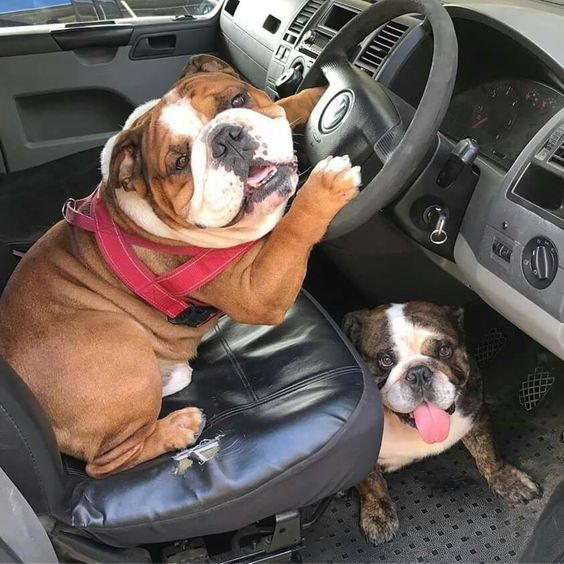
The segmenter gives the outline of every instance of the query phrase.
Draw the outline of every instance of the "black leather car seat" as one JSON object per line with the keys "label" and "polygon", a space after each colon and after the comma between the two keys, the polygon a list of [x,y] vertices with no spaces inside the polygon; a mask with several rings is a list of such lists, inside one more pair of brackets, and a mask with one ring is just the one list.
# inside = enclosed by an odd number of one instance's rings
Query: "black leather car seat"
{"label": "black leather car seat", "polygon": [[101,148],[93,148],[52,161],[32,168],[0,175],[0,243],[16,250],[26,250],[55,223],[62,218],[61,207],[68,197],[83,198],[93,191],[100,179],[99,160]]}
{"label": "black leather car seat", "polygon": [[11,251],[7,246],[0,244],[0,294],[1,294],[12,272],[17,265],[18,259]]}
{"label": "black leather car seat", "polygon": [[[312,297],[303,291],[283,323],[274,327],[239,325],[225,317],[201,344],[190,387],[164,400],[163,413],[188,405],[199,405],[207,414],[207,424],[201,439],[219,438],[219,450],[213,459],[181,470],[171,455],[166,455],[100,481],[88,478],[82,462],[58,455],[53,433],[45,414],[28,388],[7,364],[0,358],[0,465],[38,514],[51,516],[66,529],[118,548],[163,542],[237,529],[264,517],[310,504],[359,482],[370,471],[378,453],[382,434],[382,414],[379,393],[370,373],[334,323]],[[0,254],[9,252],[0,246]]]}

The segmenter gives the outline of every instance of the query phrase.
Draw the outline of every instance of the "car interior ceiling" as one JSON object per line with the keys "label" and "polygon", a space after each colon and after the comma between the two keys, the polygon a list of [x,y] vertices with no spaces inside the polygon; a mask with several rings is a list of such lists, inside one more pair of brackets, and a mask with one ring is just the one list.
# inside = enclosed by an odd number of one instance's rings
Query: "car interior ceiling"
{"label": "car interior ceiling", "polygon": [[[459,69],[452,102],[438,137],[431,165],[420,170],[411,187],[389,207],[347,235],[317,245],[311,256],[304,287],[339,325],[347,312],[386,303],[422,300],[465,307],[465,336],[484,378],[486,399],[495,420],[494,432],[500,452],[510,462],[526,470],[543,486],[544,497],[522,506],[510,506],[491,493],[462,445],[393,473],[387,478],[391,496],[397,506],[401,527],[395,540],[374,548],[366,542],[358,526],[359,500],[353,487],[337,494],[315,524],[304,530],[304,549],[299,553],[304,562],[471,562],[562,561],[564,555],[562,468],[564,460],[564,366],[561,353],[525,318],[530,304],[561,327],[563,312],[560,279],[564,274],[560,267],[553,286],[542,293],[511,279],[504,261],[490,254],[491,242],[481,241],[479,234],[493,232],[484,210],[495,212],[494,191],[512,191],[506,200],[536,213],[532,229],[537,235],[560,244],[564,187],[564,164],[547,180],[545,200],[522,183],[532,174],[531,185],[538,186],[553,167],[536,152],[564,120],[564,47],[551,45],[555,36],[547,30],[544,48],[532,28],[540,18],[558,18],[564,25],[564,8],[529,0],[519,0],[519,7],[529,12],[531,31],[527,38],[527,16],[504,15],[504,2],[497,2],[501,16],[488,8],[488,0],[467,0],[450,7],[459,43]],[[190,54],[211,51],[233,64],[249,81],[277,97],[276,82],[289,69],[306,73],[323,46],[319,37],[331,38],[338,30],[324,14],[335,1],[283,0],[269,2],[276,24],[274,33],[262,27],[267,9],[250,0],[228,0],[212,21],[192,30],[175,21],[180,47],[191,32],[199,35],[168,59],[139,53],[139,67],[129,85],[125,76],[136,59],[120,52],[139,43],[121,45],[114,53],[124,64],[104,77],[104,48],[64,49],[58,61],[52,53],[42,53],[46,69],[37,71],[37,85],[29,85],[32,52],[18,54],[6,36],[0,36],[0,75],[14,77],[11,85],[0,84],[0,115],[11,114],[0,128],[0,292],[20,257],[58,220],[65,200],[88,196],[100,181],[99,156],[104,141],[135,105],[165,92]],[[421,97],[430,66],[431,46],[428,30],[419,18],[408,16],[402,41],[391,47],[378,68],[363,67],[361,55],[375,36],[353,55],[360,68],[384,82],[392,91],[416,108]],[[456,194],[428,190],[424,175],[438,176],[460,140],[475,135],[482,146],[478,158],[467,167],[459,189],[463,202],[456,203]],[[428,243],[430,227],[421,223],[419,209],[436,206],[436,193],[442,205],[452,205],[451,221],[461,211],[444,249]],[[491,294],[465,273],[485,267],[528,302],[509,303],[499,298],[506,286]],[[99,111],[100,128],[84,132],[74,124],[85,107],[75,93],[86,90]],[[481,258],[487,245],[488,257],[465,272],[459,247],[453,245],[459,235]],[[514,257],[526,251],[528,232],[523,226],[522,239],[509,237],[499,227],[493,235],[512,248]],[[73,82],[74,63],[64,69],[69,56],[94,69],[94,84],[81,77]],[[223,535],[206,539],[207,551],[219,553],[232,546]],[[67,107],[50,97],[58,80],[71,95]],[[481,120],[502,114],[508,125],[500,122],[493,131],[481,131]],[[305,5],[313,6],[304,25],[295,34],[290,28]],[[356,14],[369,4],[361,0],[338,0],[339,5]],[[480,184],[499,179],[497,187],[480,196]],[[470,226],[466,212],[479,204],[481,211]],[[95,100],[100,91],[113,92],[120,99]],[[508,113],[504,104],[519,104],[524,113]],[[549,515],[560,531],[546,543],[551,528]],[[156,36],[168,33],[165,24],[157,24]],[[522,217],[512,211],[507,216],[518,223]],[[301,158],[302,172],[307,173],[310,164]],[[48,136],[59,119],[58,134]],[[296,133],[297,148],[304,131]],[[162,556],[154,544],[148,550]],[[259,13],[254,20],[249,4]]]}

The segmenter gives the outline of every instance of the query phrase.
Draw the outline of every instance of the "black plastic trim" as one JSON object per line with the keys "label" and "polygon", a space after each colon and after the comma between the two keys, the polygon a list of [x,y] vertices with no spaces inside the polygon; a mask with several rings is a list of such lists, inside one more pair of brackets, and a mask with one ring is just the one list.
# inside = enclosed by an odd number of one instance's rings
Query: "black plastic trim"
{"label": "black plastic trim", "polygon": [[54,31],[50,33],[62,50],[72,50],[84,48],[105,46],[110,47],[123,46],[129,44],[134,28],[130,25],[104,25],[99,28],[81,27],[70,28]]}

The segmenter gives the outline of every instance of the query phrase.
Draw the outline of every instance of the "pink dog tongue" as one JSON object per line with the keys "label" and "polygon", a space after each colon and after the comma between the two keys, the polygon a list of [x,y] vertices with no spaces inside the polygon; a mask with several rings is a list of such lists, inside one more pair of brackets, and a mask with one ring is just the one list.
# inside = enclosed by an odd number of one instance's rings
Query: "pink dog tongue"
{"label": "pink dog tongue", "polygon": [[425,443],[432,443],[443,442],[448,437],[450,426],[450,417],[448,413],[434,405],[423,402],[413,411],[413,415],[417,429]]}
{"label": "pink dog tongue", "polygon": [[251,187],[255,187],[259,185],[276,167],[272,165],[266,165],[262,166],[254,165],[250,167],[247,182]]}

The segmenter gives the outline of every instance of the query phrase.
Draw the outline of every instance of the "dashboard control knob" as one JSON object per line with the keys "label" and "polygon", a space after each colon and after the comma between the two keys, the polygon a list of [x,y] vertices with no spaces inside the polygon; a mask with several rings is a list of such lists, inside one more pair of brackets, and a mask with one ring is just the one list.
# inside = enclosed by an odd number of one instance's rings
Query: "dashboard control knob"
{"label": "dashboard control knob", "polygon": [[315,31],[311,30],[306,32],[303,38],[303,42],[304,44],[309,46],[314,45],[317,35]]}
{"label": "dashboard control knob", "polygon": [[302,64],[298,63],[291,67],[278,78],[275,83],[277,92],[280,98],[284,98],[293,95],[297,90],[303,79],[303,74],[304,68]]}
{"label": "dashboard control knob", "polygon": [[494,239],[494,242],[492,246],[492,252],[507,263],[510,263],[513,252],[513,249],[507,245],[501,242]]}
{"label": "dashboard control knob", "polygon": [[525,247],[523,252],[522,263],[523,272],[528,282],[534,287],[538,289],[543,289],[548,287],[554,279],[558,270],[558,254],[555,245],[547,238],[540,236],[532,239]]}
{"label": "dashboard control knob", "polygon": [[545,246],[538,246],[533,250],[532,257],[532,264],[533,274],[540,280],[545,280],[549,278],[550,274],[554,269],[554,258]]}

